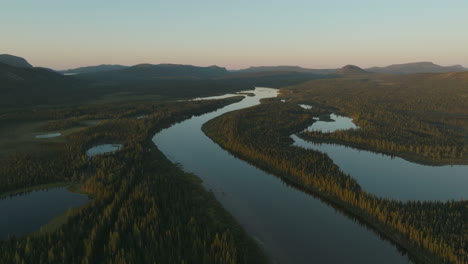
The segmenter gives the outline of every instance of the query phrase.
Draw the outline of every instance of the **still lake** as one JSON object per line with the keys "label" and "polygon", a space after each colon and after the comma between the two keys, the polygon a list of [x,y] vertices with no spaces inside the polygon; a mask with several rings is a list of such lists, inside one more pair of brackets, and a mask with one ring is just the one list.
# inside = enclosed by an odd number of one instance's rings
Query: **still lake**
{"label": "still lake", "polygon": [[69,192],[65,187],[40,190],[30,192],[0,199],[0,240],[6,239],[8,235],[21,236],[35,231],[55,217],[65,212],[69,209],[84,205],[89,199],[86,195],[78,194]]}

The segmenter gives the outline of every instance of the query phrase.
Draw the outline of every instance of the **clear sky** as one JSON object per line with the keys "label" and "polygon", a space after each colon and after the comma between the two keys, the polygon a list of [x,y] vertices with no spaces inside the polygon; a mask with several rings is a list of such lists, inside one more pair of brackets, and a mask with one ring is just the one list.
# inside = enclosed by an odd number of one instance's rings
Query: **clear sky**
{"label": "clear sky", "polygon": [[171,0],[165,1],[151,0],[0,0],[0,53],[7,53],[24,57],[33,65],[62,69],[80,66],[101,64],[176,63],[200,65],[218,65],[233,69],[250,66],[269,65],[297,65],[316,68],[340,67],[346,64],[353,64],[363,67],[420,61],[431,61],[443,65],[461,64],[468,67],[468,0],[232,0]]}

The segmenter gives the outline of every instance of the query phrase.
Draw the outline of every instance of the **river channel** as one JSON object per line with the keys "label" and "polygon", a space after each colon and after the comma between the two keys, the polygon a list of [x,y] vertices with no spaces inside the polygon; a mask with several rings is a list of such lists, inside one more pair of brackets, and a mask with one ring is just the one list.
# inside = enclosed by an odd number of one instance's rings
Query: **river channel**
{"label": "river channel", "polygon": [[201,126],[208,121],[227,112],[245,108],[259,104],[259,99],[277,97],[277,90],[266,88],[255,88],[253,97],[246,97],[241,102],[235,103],[213,112],[191,118],[161,131],[154,136],[153,141],[162,152],[173,162],[181,164],[185,171],[194,173],[202,179],[205,187],[213,191],[217,198],[255,240],[256,239],[275,263],[386,263],[390,264],[411,263],[408,257],[394,245],[371,230],[314,197],[287,185],[278,178],[234,157],[211,140],[201,130]]}

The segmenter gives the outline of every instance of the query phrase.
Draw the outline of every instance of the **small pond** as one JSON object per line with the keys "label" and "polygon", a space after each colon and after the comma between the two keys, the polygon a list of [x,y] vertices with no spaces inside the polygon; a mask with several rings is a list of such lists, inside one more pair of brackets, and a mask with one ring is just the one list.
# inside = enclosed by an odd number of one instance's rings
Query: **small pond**
{"label": "small pond", "polygon": [[9,234],[17,237],[37,230],[42,226],[46,224],[55,217],[65,212],[69,209],[78,207],[83,205],[90,199],[85,195],[69,192],[65,187],[39,190],[0,199],[0,240],[6,239]]}
{"label": "small pond", "polygon": [[62,135],[62,133],[50,133],[48,134],[36,135],[35,138],[38,139],[42,139],[51,138],[58,137]]}
{"label": "small pond", "polygon": [[302,108],[308,110],[313,108],[313,106],[305,104],[297,104]]}
{"label": "small pond", "polygon": [[102,145],[98,145],[91,148],[86,151],[86,155],[90,157],[97,155],[99,155],[113,153],[121,149],[122,148],[122,144],[100,144]]}
{"label": "small pond", "polygon": [[330,117],[331,121],[317,121],[307,128],[306,130],[313,131],[320,131],[326,133],[330,133],[338,130],[342,130],[355,129],[359,127],[357,126],[353,123],[351,118],[338,115],[334,114],[331,114]]}

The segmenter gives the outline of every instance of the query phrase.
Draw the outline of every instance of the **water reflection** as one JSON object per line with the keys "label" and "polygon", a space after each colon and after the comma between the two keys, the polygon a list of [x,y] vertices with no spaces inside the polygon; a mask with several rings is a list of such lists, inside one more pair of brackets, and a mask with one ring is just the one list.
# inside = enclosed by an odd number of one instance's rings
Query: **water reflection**
{"label": "water reflection", "polygon": [[306,141],[293,134],[294,146],[310,149],[326,153],[341,170],[346,173],[351,175],[367,192],[372,193],[378,196],[403,200],[437,200],[444,201],[453,199],[458,200],[464,197],[468,197],[468,166],[464,165],[450,166],[428,166],[410,162],[400,158],[352,148],[335,144],[315,143]]}
{"label": "water reflection", "polygon": [[278,263],[409,263],[408,257],[403,255],[391,243],[382,240],[372,231],[339,213],[333,208],[310,195],[291,187],[278,178],[232,156],[204,135],[200,128],[205,122],[222,114],[258,104],[261,98],[277,97],[277,90],[256,88],[254,97],[246,97],[243,101],[232,104],[216,111],[188,119],[156,134],[153,139],[158,148],[174,163],[180,163],[186,171],[194,173],[200,177],[207,188],[213,190],[216,197],[253,238],[261,243],[268,255]]}
{"label": "water reflection", "polygon": [[305,104],[297,104],[302,108],[308,110],[313,108],[313,106]]}
{"label": "water reflection", "polygon": [[61,133],[49,133],[51,134],[36,135],[35,138],[40,139],[51,138],[58,137],[62,135]]}
{"label": "water reflection", "polygon": [[311,131],[320,131],[326,133],[330,133],[338,130],[342,130],[355,129],[359,127],[357,126],[353,123],[351,118],[338,115],[334,114],[330,114],[330,121],[317,121],[307,128],[306,130]]}
{"label": "water reflection", "polygon": [[23,194],[0,199],[0,239],[6,239],[8,235],[21,236],[28,233],[33,232],[48,222],[53,218],[69,209],[81,206],[89,200],[87,196],[70,192],[64,187],[44,190],[38,190]]}
{"label": "water reflection", "polygon": [[98,145],[91,148],[86,151],[86,155],[90,157],[97,155],[108,154],[113,153],[121,149],[122,145],[123,144],[100,144],[102,145]]}

